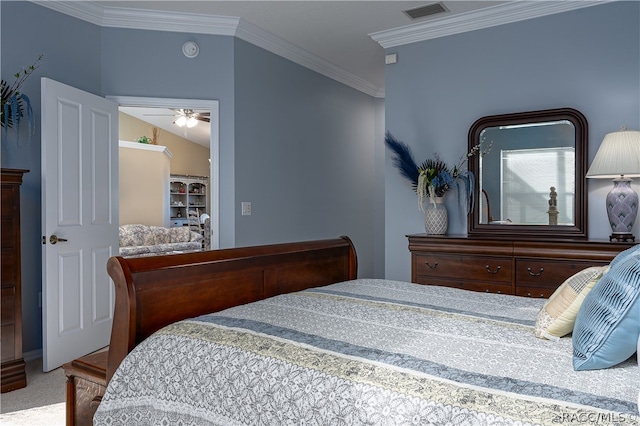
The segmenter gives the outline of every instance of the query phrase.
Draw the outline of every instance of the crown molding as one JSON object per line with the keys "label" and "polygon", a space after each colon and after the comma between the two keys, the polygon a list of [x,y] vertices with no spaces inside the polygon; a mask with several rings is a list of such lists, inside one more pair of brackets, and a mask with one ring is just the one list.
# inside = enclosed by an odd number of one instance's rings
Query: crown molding
{"label": "crown molding", "polygon": [[374,97],[379,96],[381,90],[376,85],[351,73],[276,36],[249,22],[236,17],[167,12],[115,7],[103,7],[90,1],[40,1],[31,2],[102,27],[108,27],[193,33],[215,35],[234,36],[353,88]]}
{"label": "crown molding", "polygon": [[211,15],[203,15],[188,13],[182,13],[155,11],[137,9],[110,7],[105,7],[103,19],[101,26],[106,27],[164,31],[173,32],[182,32],[213,35],[234,36],[241,18]]}
{"label": "crown molding", "polygon": [[416,42],[487,28],[520,21],[588,7],[616,0],[564,0],[562,1],[515,1],[480,10],[410,25],[398,28],[371,33],[370,37],[384,48],[389,48]]}
{"label": "crown molding", "polygon": [[106,27],[192,33],[216,35],[234,36],[241,18],[211,15],[202,15],[190,13],[168,12],[129,8],[112,7],[110,6],[104,7],[91,1],[31,0],[36,4],[94,24],[102,27]]}
{"label": "crown molding", "polygon": [[46,0],[30,0],[33,3],[59,12],[91,23],[97,25],[102,25],[103,12],[104,8],[91,2]]}

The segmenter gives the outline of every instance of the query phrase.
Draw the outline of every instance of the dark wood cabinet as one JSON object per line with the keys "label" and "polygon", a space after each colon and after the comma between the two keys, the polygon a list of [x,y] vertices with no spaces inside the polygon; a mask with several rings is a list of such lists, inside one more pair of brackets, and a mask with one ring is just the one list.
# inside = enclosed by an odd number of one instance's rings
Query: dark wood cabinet
{"label": "dark wood cabinet", "polygon": [[631,246],[627,243],[614,243],[603,241],[554,242],[495,240],[463,237],[431,236],[424,234],[408,235],[411,258],[411,280],[416,283],[447,286],[472,290],[535,297],[549,297],[558,286],[575,273],[590,266],[599,266],[608,264],[619,252]]}
{"label": "dark wood cabinet", "polygon": [[1,226],[0,230],[1,246],[0,262],[1,266],[1,327],[0,331],[1,343],[0,389],[2,393],[26,387],[26,375],[22,349],[21,267],[20,222],[20,187],[23,175],[27,170],[2,168],[1,173],[1,198],[0,205]]}

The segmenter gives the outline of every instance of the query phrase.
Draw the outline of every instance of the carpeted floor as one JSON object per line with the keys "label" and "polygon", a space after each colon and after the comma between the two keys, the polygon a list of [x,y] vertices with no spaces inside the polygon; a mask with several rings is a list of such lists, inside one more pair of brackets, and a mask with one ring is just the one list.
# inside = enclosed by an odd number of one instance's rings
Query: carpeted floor
{"label": "carpeted floor", "polygon": [[0,423],[4,426],[65,426],[65,403],[58,403],[55,404],[18,411],[4,414],[0,414]]}
{"label": "carpeted floor", "polygon": [[27,381],[27,387],[10,392],[0,394],[0,424],[16,426],[27,425],[65,425],[65,400],[66,396],[65,389],[66,378],[63,369],[59,368],[47,373],[42,372],[42,358],[27,363],[26,367]]}

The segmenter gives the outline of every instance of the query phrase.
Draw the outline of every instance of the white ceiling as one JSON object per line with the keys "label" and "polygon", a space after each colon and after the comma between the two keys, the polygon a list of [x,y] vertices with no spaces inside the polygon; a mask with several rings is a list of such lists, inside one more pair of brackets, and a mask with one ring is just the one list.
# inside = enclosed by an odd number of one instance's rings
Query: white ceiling
{"label": "white ceiling", "polygon": [[602,3],[611,0],[517,0],[513,1],[447,0],[439,2],[449,11],[416,20],[409,18],[403,11],[437,2],[432,0],[418,1],[331,1],[327,0],[283,1],[264,0],[258,1],[155,1],[151,0],[135,1],[108,0],[104,1],[33,1],[41,5],[105,27],[137,28],[192,33],[231,35],[250,42],[373,96],[384,97],[385,49],[404,44],[551,14]]}
{"label": "white ceiling", "polygon": [[94,2],[108,8],[117,7],[213,16],[237,17],[266,31],[272,35],[332,64],[345,70],[379,88],[384,87],[384,49],[368,35],[368,34],[400,27],[423,21],[432,20],[491,6],[505,2],[487,1],[447,1],[443,2],[450,12],[414,21],[402,11],[436,2],[431,0],[419,1],[264,1],[98,1]]}

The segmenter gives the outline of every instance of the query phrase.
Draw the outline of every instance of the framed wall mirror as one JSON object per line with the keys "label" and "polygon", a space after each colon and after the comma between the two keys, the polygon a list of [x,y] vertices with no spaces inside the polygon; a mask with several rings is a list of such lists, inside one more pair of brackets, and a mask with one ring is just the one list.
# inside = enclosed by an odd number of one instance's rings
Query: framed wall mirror
{"label": "framed wall mirror", "polygon": [[586,182],[588,134],[587,120],[579,111],[569,108],[563,108],[481,117],[470,127],[468,139],[469,150],[481,143],[483,154],[469,158],[469,168],[476,176],[475,201],[468,222],[468,236],[510,239],[570,240],[587,239],[587,203]]}

